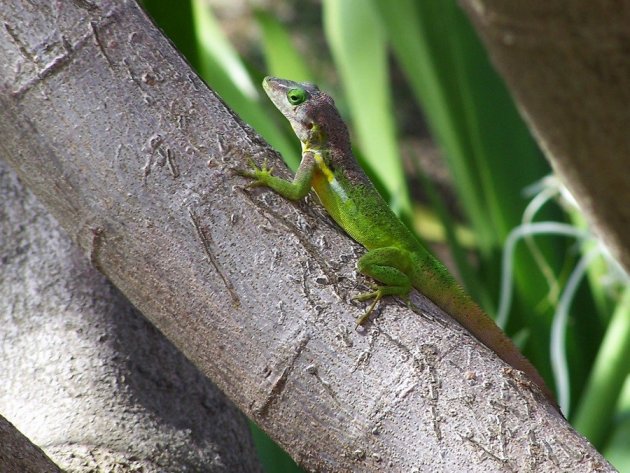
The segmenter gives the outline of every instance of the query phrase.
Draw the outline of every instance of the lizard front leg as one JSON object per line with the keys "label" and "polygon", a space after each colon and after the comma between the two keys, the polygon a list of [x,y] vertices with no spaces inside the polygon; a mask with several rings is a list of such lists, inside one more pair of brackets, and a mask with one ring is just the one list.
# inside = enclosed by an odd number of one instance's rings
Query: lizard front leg
{"label": "lizard front leg", "polygon": [[241,176],[250,178],[255,180],[247,186],[250,187],[268,187],[283,197],[295,201],[304,197],[309,193],[315,169],[316,163],[312,153],[304,153],[299,167],[292,181],[288,181],[284,179],[276,177],[272,175],[273,168],[267,168],[267,164],[266,160],[260,168],[250,159],[250,169],[245,170],[237,169],[234,171]]}
{"label": "lizard front leg", "polygon": [[407,299],[412,288],[410,273],[413,261],[408,251],[393,247],[385,247],[371,250],[360,258],[357,264],[357,270],[383,284],[376,286],[375,290],[357,295],[353,299],[361,301],[374,299],[367,311],[355,321],[358,326],[365,322],[381,298],[385,296],[400,296]]}

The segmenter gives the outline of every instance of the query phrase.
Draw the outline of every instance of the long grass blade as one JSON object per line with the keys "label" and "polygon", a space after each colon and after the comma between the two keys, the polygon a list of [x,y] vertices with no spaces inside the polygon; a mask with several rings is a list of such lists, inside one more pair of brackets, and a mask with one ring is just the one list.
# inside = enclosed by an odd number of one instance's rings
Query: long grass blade
{"label": "long grass blade", "polygon": [[263,10],[257,10],[255,16],[262,33],[262,44],[266,62],[267,72],[271,75],[300,82],[307,81],[315,81],[302,55],[295,47],[288,32],[276,17],[268,12]]}
{"label": "long grass blade", "polygon": [[[611,421],[624,383],[630,374],[630,286],[624,292],[613,315],[592,370],[590,378],[576,413],[573,423],[574,427],[588,438],[597,447],[601,447],[609,432]],[[630,439],[627,446],[630,452]]]}
{"label": "long grass blade", "polygon": [[273,121],[269,120],[268,113],[261,103],[260,85],[253,83],[248,72],[236,51],[226,38],[207,3],[203,0],[192,0],[195,30],[200,52],[200,74],[210,87],[218,93],[224,101],[242,117],[245,121],[251,125],[275,148],[280,151],[284,158],[290,166],[295,167],[299,161],[299,155],[296,147],[278,128]]}
{"label": "long grass blade", "polygon": [[410,215],[410,202],[395,133],[394,117],[389,90],[389,79],[386,40],[379,20],[370,3],[360,0],[324,0],[324,30],[331,49],[336,67],[339,72],[350,109],[353,123],[358,135],[358,143],[366,160],[390,194],[391,204],[395,211]]}

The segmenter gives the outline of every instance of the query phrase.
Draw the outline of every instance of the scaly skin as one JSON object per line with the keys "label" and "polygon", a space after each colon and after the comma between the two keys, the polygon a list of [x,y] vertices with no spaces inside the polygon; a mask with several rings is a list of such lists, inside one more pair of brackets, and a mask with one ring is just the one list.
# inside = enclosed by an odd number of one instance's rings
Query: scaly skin
{"label": "scaly skin", "polygon": [[442,264],[430,254],[390,209],[359,166],[352,153],[348,131],[330,96],[322,92],[315,85],[268,77],[263,82],[264,90],[277,108],[285,115],[302,144],[302,160],[292,182],[275,177],[265,165],[260,169],[252,163],[252,169],[239,171],[241,175],[254,179],[250,186],[264,186],[291,200],[300,200],[313,188],[329,214],[352,238],[368,249],[367,253],[358,260],[358,271],[380,282],[373,292],[358,294],[357,300],[374,300],[366,313],[357,320],[357,324],[363,323],[381,298],[388,295],[408,298],[413,286],[460,323],[477,338],[513,367],[526,373],[540,388],[553,405],[557,407],[553,396],[538,372],[494,322],[464,291]]}

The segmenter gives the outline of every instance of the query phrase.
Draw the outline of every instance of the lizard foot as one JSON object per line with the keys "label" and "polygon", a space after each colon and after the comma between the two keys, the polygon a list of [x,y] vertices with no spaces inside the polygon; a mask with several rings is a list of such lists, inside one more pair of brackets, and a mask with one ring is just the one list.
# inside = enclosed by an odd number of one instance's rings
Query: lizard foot
{"label": "lizard foot", "polygon": [[409,307],[411,304],[408,288],[402,288],[394,286],[380,286],[376,285],[372,287],[374,291],[359,294],[352,298],[352,300],[359,301],[364,301],[374,299],[371,305],[370,305],[365,313],[356,319],[356,326],[358,327],[364,323],[373,311],[380,300],[385,296],[397,296],[402,298]]}
{"label": "lizard foot", "polygon": [[366,311],[366,312],[356,319],[356,325],[357,327],[363,324],[368,318],[375,308],[378,303],[382,298],[385,295],[381,287],[377,286],[373,286],[374,291],[359,294],[352,298],[352,300],[363,302],[362,301],[373,299],[373,301]]}
{"label": "lizard foot", "polygon": [[241,169],[237,168],[233,169],[234,173],[243,177],[255,179],[244,187],[246,188],[253,188],[267,185],[268,178],[272,176],[273,168],[268,168],[266,157],[261,168],[250,158],[248,160],[249,169]]}

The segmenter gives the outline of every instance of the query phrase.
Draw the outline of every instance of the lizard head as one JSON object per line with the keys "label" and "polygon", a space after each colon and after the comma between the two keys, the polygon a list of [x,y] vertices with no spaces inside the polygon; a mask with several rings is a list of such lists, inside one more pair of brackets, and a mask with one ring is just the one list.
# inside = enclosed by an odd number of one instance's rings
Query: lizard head
{"label": "lizard head", "polygon": [[296,134],[304,146],[311,149],[316,149],[331,146],[349,146],[349,141],[347,129],[335,106],[333,99],[313,84],[304,82],[300,83],[288,80],[271,77],[266,77],[263,82],[263,88],[278,110],[287,118]]}

